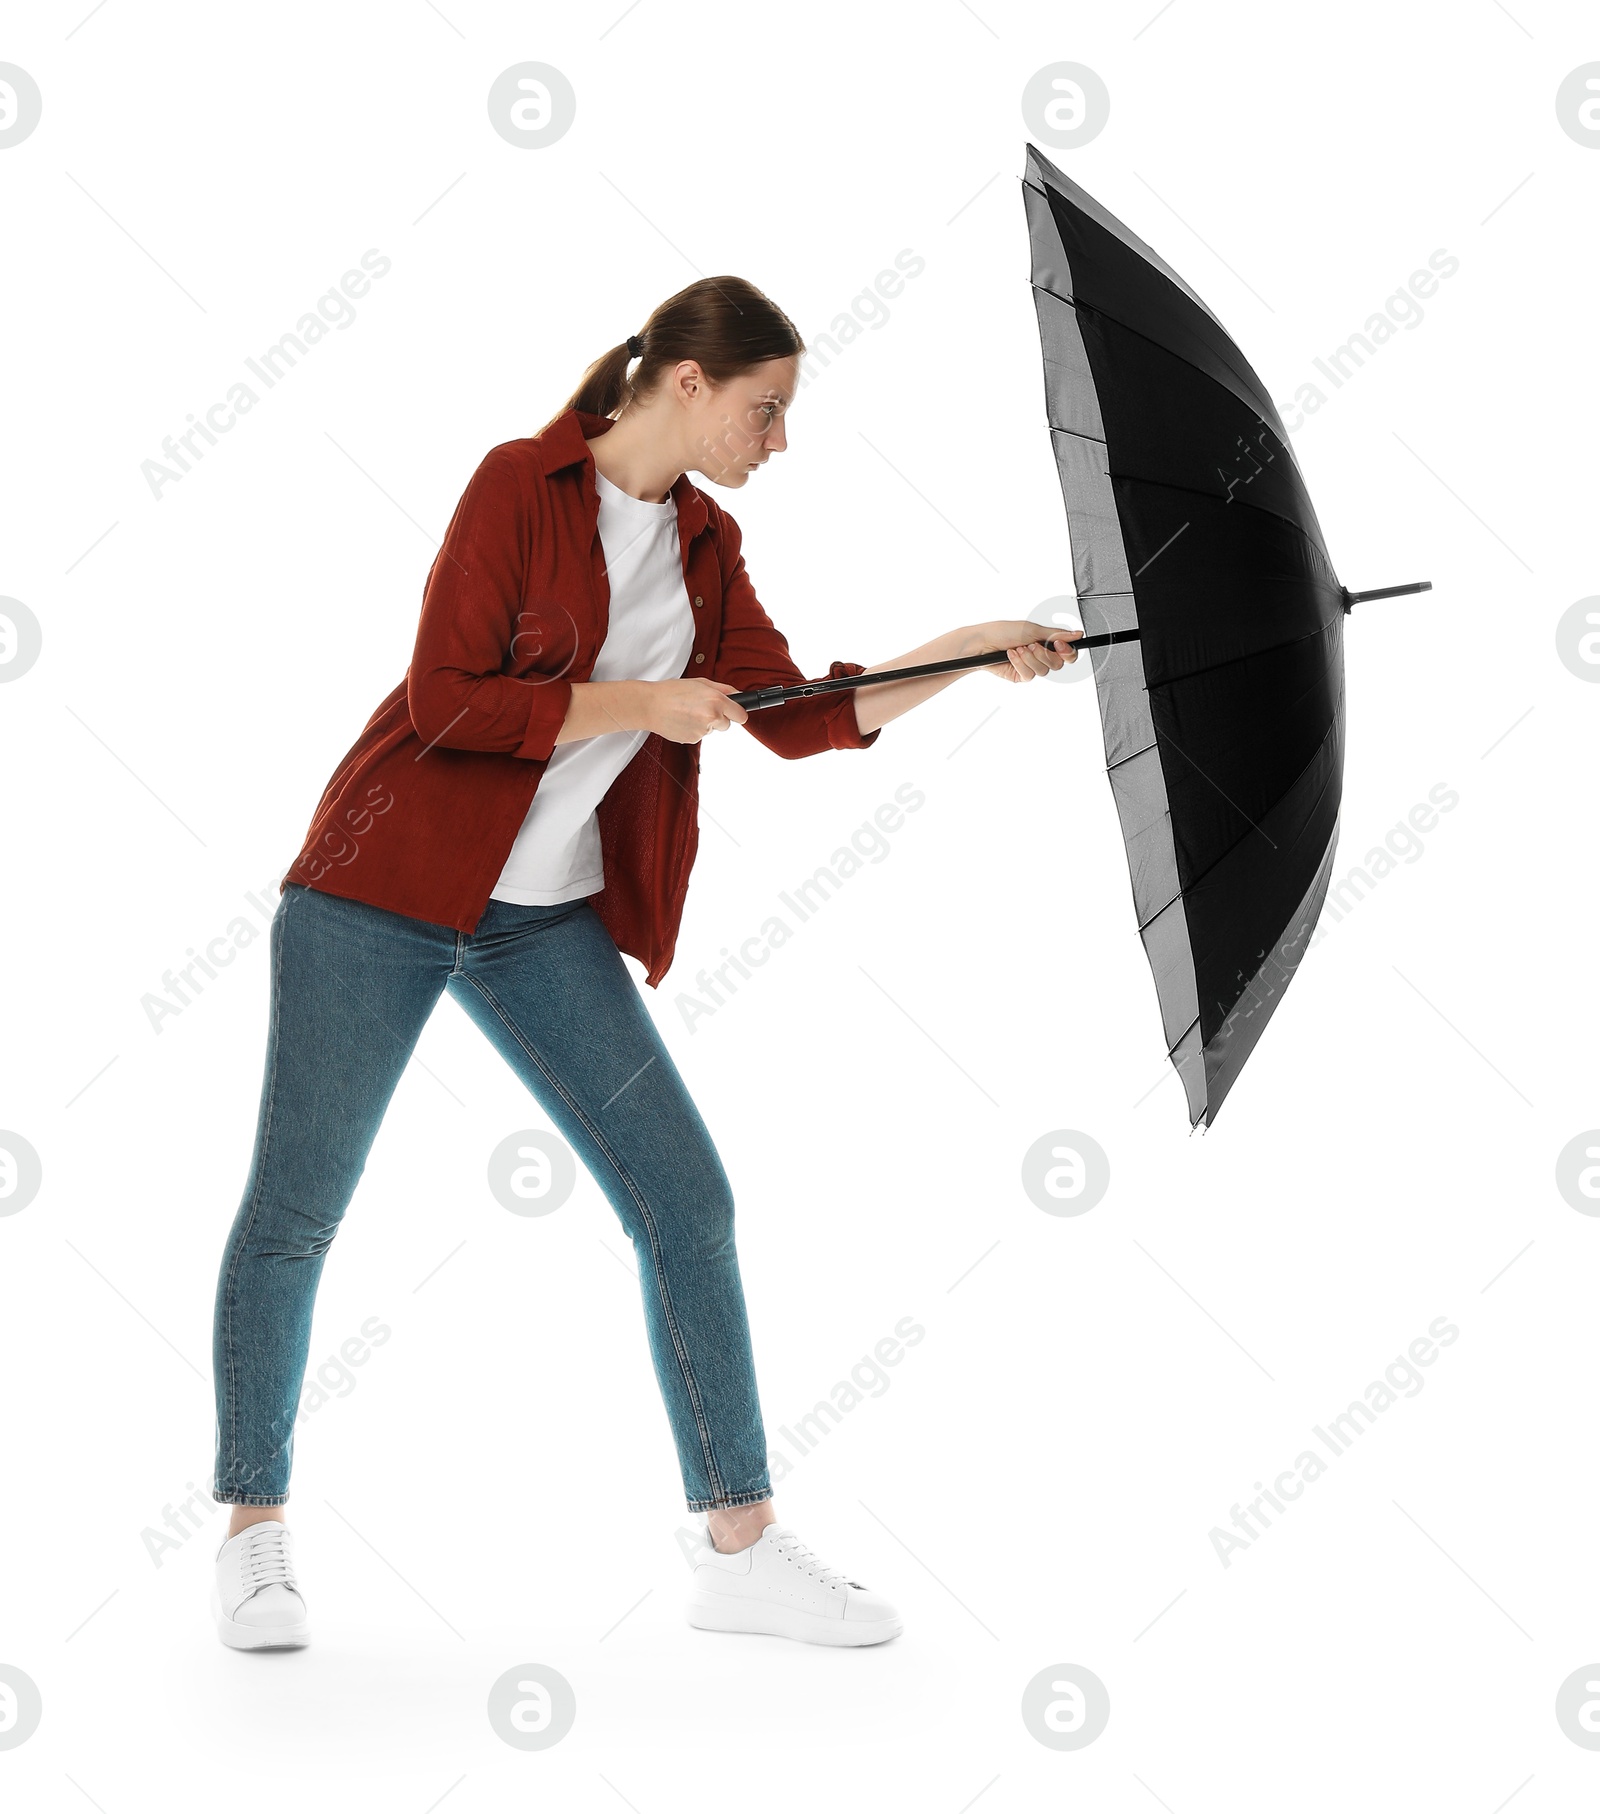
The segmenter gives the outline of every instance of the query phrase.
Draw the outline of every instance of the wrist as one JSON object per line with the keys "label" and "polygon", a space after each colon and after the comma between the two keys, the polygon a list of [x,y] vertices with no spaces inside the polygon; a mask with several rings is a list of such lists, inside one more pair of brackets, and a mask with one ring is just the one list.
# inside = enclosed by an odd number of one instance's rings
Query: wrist
{"label": "wrist", "polygon": [[650,732],[653,727],[653,683],[636,678],[614,683],[619,687],[618,699],[621,709],[617,715],[629,730]]}

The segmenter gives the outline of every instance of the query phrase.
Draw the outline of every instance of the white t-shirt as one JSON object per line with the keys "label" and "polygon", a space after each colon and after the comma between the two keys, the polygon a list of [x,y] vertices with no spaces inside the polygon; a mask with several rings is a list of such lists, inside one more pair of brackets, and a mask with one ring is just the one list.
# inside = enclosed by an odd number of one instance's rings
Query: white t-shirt
{"label": "white t-shirt", "polygon": [[[654,503],[632,497],[596,471],[599,505],[598,527],[610,585],[609,626],[590,678],[596,682],[627,679],[658,680],[682,677],[694,645],[693,611],[684,581],[675,501]],[[522,904],[552,904],[596,893],[605,885],[596,807],[646,739],[646,731],[612,731],[555,747],[491,898]]]}

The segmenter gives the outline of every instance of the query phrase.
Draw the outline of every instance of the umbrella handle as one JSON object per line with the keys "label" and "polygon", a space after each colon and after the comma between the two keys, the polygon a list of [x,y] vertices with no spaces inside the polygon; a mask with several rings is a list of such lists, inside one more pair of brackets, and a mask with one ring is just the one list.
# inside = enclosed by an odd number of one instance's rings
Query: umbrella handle
{"label": "umbrella handle", "polygon": [[[751,689],[728,695],[731,700],[748,710],[757,710],[831,692],[989,665],[998,665],[1009,659],[1004,649],[988,651],[975,655],[895,669],[805,682],[793,685]],[[1135,628],[1079,638],[1071,645],[1078,649],[1092,649],[1139,640],[1139,630]],[[1053,646],[1053,639],[1044,639]]]}

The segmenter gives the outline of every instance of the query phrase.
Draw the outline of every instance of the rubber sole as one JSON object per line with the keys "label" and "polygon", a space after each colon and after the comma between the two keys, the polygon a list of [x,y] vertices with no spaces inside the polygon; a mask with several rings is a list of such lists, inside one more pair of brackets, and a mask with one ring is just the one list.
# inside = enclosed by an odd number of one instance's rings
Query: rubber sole
{"label": "rubber sole", "polygon": [[778,1607],[729,1595],[691,1594],[688,1605],[688,1623],[699,1629],[779,1636],[800,1641],[838,1647],[864,1647],[888,1641],[902,1634],[904,1622],[899,1616],[868,1622],[825,1617],[790,1608]]}
{"label": "rubber sole", "polygon": [[223,1645],[239,1650],[292,1649],[306,1647],[310,1641],[310,1629],[308,1619],[292,1626],[258,1627],[247,1625],[228,1618],[223,1611],[218,1593],[213,1587],[211,1606],[214,1623]]}

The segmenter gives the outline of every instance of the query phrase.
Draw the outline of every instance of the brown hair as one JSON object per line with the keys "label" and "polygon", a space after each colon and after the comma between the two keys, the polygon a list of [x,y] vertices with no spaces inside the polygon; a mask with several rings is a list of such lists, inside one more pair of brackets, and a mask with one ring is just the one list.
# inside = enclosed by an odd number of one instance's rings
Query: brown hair
{"label": "brown hair", "polygon": [[659,304],[638,333],[643,350],[632,374],[627,369],[633,356],[624,340],[591,364],[559,415],[572,408],[609,417],[622,403],[642,400],[654,390],[662,374],[684,359],[696,359],[712,384],[721,384],[763,362],[805,353],[805,344],[791,319],[756,286],[736,276],[699,279]]}

